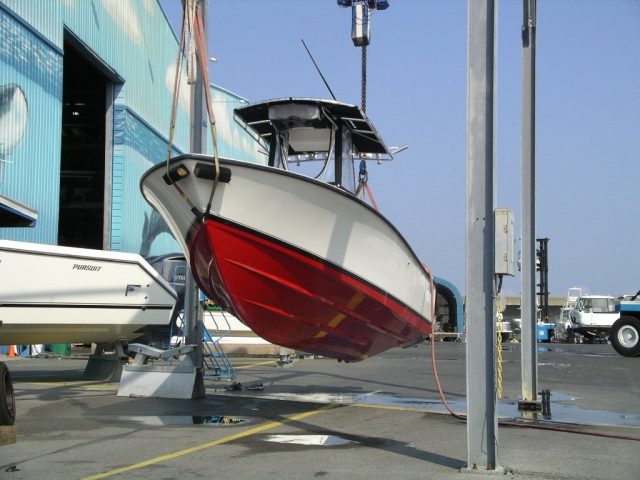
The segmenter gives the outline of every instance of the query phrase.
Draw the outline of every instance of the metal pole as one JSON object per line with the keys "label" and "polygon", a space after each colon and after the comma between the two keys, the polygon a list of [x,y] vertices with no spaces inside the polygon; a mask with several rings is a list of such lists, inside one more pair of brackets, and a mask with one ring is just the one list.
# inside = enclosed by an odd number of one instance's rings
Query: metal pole
{"label": "metal pole", "polygon": [[493,164],[494,151],[493,138],[494,106],[494,55],[495,21],[494,0],[468,0],[468,91],[467,134],[466,223],[466,315],[467,349],[466,373],[467,381],[467,410],[468,470],[492,470],[496,469],[497,429],[495,381],[495,348],[496,328],[493,309],[494,245]]}
{"label": "metal pole", "polygon": [[536,298],[536,285],[535,214],[535,26],[536,0],[523,0],[522,51],[522,150],[521,165],[522,243],[521,316],[522,320],[521,335],[522,402],[537,402],[537,369],[536,324],[537,313]]}
{"label": "metal pole", "polygon": [[[198,345],[198,347],[190,356],[192,363],[197,369],[192,398],[201,398],[205,396],[205,391],[203,375],[202,344],[202,309],[199,299],[199,291],[190,270],[186,276],[185,291],[185,304],[184,308],[185,316],[185,343]],[[196,77],[196,82],[191,86],[190,145],[191,153],[201,153],[205,152],[206,124],[204,120],[204,96],[203,75],[198,66]],[[207,30],[207,0],[197,0],[201,11],[205,38]]]}

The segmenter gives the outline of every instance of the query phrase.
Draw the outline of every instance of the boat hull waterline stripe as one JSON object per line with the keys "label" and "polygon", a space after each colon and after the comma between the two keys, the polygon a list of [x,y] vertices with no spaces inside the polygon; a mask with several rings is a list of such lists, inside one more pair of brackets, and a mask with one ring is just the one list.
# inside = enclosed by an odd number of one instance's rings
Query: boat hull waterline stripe
{"label": "boat hull waterline stripe", "polygon": [[76,304],[44,303],[40,304],[36,303],[26,303],[22,304],[18,303],[0,303],[0,307],[13,308],[58,308],[81,309],[120,309],[143,310],[170,310],[175,307],[172,305],[148,305],[144,304],[130,305],[98,304]]}

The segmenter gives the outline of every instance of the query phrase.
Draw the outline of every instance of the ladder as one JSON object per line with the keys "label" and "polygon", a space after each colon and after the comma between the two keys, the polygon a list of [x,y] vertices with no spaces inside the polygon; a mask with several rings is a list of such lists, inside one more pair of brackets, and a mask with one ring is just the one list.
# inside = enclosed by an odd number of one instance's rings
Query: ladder
{"label": "ladder", "polygon": [[[234,381],[236,377],[235,371],[228,357],[219,342],[230,333],[230,325],[223,311],[219,310],[224,322],[216,320],[213,312],[207,307],[208,299],[200,292],[199,300],[203,311],[202,334],[202,345],[203,365],[205,369],[205,378],[222,379],[229,381]],[[188,272],[186,264],[178,266],[173,270],[170,281],[180,298],[176,311],[170,322],[169,335],[169,345],[174,348],[184,344],[184,289],[186,276]],[[213,326],[212,332],[206,328],[206,322]]]}
{"label": "ladder", "polygon": [[[230,326],[228,321],[225,316],[224,312],[220,310],[223,321],[217,321],[212,311],[203,306],[203,317],[207,316],[214,326],[213,330],[216,334],[215,337],[211,335],[210,331],[205,327],[203,318],[203,363],[206,369],[204,376],[208,378],[223,379],[229,381],[234,381],[236,377],[234,369],[230,362],[229,358],[220,344],[221,340],[230,334]],[[227,325],[220,325],[223,323]]]}
{"label": "ladder", "polygon": [[[203,365],[205,369],[204,376],[208,378],[231,381],[236,379],[235,371],[228,356],[220,344],[220,341],[230,333],[230,326],[222,310],[220,312],[224,322],[216,320],[213,312],[208,309],[202,300],[203,308],[202,347]],[[184,344],[184,310],[180,310],[177,314],[175,321],[171,321],[169,333],[169,345],[174,348]],[[205,326],[205,319],[210,321],[214,327],[210,330]]]}

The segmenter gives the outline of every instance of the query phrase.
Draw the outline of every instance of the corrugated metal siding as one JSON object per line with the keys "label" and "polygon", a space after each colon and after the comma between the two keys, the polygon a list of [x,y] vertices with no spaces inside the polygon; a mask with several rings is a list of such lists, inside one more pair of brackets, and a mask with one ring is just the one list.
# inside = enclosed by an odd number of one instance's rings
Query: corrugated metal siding
{"label": "corrugated metal siding", "polygon": [[5,4],[15,15],[23,20],[27,26],[42,36],[44,41],[50,42],[53,47],[61,52],[63,45],[63,34],[62,21],[63,3],[59,1],[45,0],[0,0],[0,3]]}
{"label": "corrugated metal siding", "polygon": [[[142,197],[139,190],[139,178],[151,165],[165,160],[177,46],[175,38],[156,0],[94,0],[90,1],[38,0],[0,0],[0,85],[18,84],[24,92],[28,104],[29,118],[23,140],[13,152],[4,156],[12,163],[5,166],[0,192],[37,209],[39,213],[38,223],[34,229],[0,229],[0,237],[44,243],[57,243],[62,103],[62,48],[65,28],[124,83],[114,85],[112,165],[111,250],[158,254],[177,250],[177,243],[167,232],[167,228]],[[214,86],[213,99],[216,114],[220,155],[247,161],[263,161],[251,136],[233,120],[233,109],[247,101],[226,90]],[[174,153],[188,150],[189,124],[188,118],[189,102],[188,88],[183,77],[178,111]]]}
{"label": "corrugated metal siding", "polygon": [[[128,233],[122,242],[122,250],[127,251],[135,251],[144,255],[155,255],[172,251],[180,251],[177,243],[169,234],[166,225],[144,200],[140,193],[139,185],[140,179],[144,172],[156,163],[164,161],[166,157],[167,140],[156,132],[142,119],[132,111],[127,110],[125,121],[126,126],[125,149],[125,156],[127,160],[123,166],[123,182],[124,196],[127,200],[122,213],[122,229]],[[176,156],[179,152],[175,147],[171,154]]]}
{"label": "corrugated metal siding", "polygon": [[[107,64],[115,70],[124,78],[127,85],[126,105],[142,117],[154,128],[160,132],[164,132],[168,129],[171,101],[159,101],[171,95],[173,84],[173,74],[177,51],[177,45],[173,33],[156,0],[96,0],[91,2],[83,1],[65,3],[63,13],[65,25]],[[179,113],[179,124],[176,134],[176,144],[188,145],[188,102],[181,102]]]}
{"label": "corrugated metal siding", "polygon": [[[216,131],[218,142],[219,155],[228,158],[252,162],[266,163],[267,159],[265,155],[259,153],[258,148],[259,144],[243,127],[234,120],[234,109],[244,106],[248,103],[245,99],[222,88],[213,86],[212,90],[212,100],[214,112],[216,120]],[[210,140],[210,136],[207,130],[208,143],[207,146],[207,152],[212,155],[212,146]]]}
{"label": "corrugated metal siding", "polygon": [[122,251],[122,213],[124,200],[123,191],[123,171],[125,135],[125,112],[124,93],[125,89],[123,83],[114,87],[113,124],[112,188],[111,223],[111,239],[110,243],[112,251]]}
{"label": "corrugated metal siding", "polygon": [[[3,238],[53,244],[57,242],[59,184],[62,78],[62,58],[59,52],[0,3],[0,85],[7,91],[14,90],[13,102],[6,102],[0,113],[0,137],[19,139],[15,147],[3,152],[5,162],[0,192],[5,195],[38,210],[39,218],[36,227],[27,229],[0,229]],[[21,138],[19,131],[23,125],[18,119],[22,93],[26,102],[27,120]]]}

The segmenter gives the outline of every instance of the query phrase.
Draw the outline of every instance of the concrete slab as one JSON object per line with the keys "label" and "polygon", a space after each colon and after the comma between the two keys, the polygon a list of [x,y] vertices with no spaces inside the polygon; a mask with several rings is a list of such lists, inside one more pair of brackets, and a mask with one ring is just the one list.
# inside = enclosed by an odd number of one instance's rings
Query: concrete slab
{"label": "concrete slab", "polygon": [[196,367],[179,365],[173,366],[164,365],[160,366],[150,365],[126,365],[123,370],[117,395],[128,397],[154,397],[172,399],[192,399],[197,371]]}
{"label": "concrete slab", "polygon": [[[81,381],[86,359],[25,359],[8,362],[15,384],[17,411],[17,443],[0,447],[0,478],[20,479],[117,478],[341,478],[359,479],[488,478],[476,472],[460,473],[466,466],[466,424],[449,415],[430,412],[441,410],[430,364],[429,345],[402,350],[395,350],[360,363],[346,364],[327,359],[302,359],[286,370],[276,368],[276,358],[232,358],[242,389],[228,391],[229,383],[207,380],[207,398],[191,400],[116,397],[118,384]],[[503,359],[504,421],[510,423],[499,428],[499,461],[504,470],[500,477],[524,479],[636,479],[640,466],[640,402],[640,377],[638,359],[618,356],[606,345],[578,345],[567,348],[545,345],[539,354],[540,386],[552,391],[551,418],[523,429],[515,411],[506,408],[518,400],[519,352],[515,346],[505,349]],[[464,410],[464,343],[437,344],[438,369],[446,396],[458,411]],[[567,409],[578,409],[577,424],[558,423]],[[593,412],[610,414],[604,420]]]}

